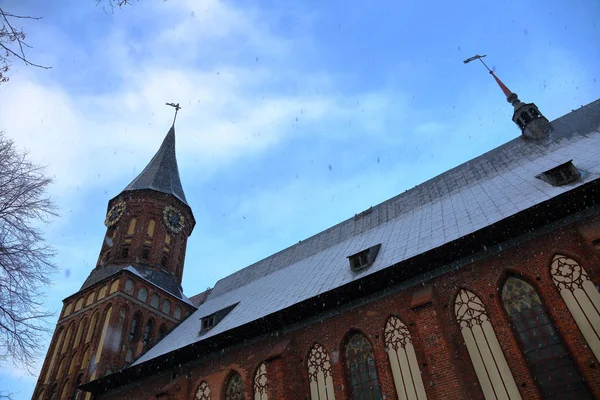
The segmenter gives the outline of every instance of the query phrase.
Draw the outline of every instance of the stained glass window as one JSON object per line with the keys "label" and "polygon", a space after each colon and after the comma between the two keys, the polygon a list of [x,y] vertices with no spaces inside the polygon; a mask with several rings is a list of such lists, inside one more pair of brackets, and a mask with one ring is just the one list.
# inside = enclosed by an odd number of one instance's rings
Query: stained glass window
{"label": "stained glass window", "polygon": [[346,365],[348,373],[350,394],[352,399],[359,400],[375,400],[382,399],[382,397],[375,365],[375,361],[371,345],[363,335],[356,333],[351,336],[346,347]]}
{"label": "stained glass window", "polygon": [[502,292],[502,301],[511,323],[511,327],[523,353],[532,375],[544,399],[587,399],[591,398],[557,329],[551,319],[541,299],[533,287],[525,281],[514,277],[509,277],[503,287]]}
{"label": "stained glass window", "polygon": [[229,378],[226,387],[225,400],[245,400],[244,390],[244,386],[242,378],[239,373],[233,372]]}

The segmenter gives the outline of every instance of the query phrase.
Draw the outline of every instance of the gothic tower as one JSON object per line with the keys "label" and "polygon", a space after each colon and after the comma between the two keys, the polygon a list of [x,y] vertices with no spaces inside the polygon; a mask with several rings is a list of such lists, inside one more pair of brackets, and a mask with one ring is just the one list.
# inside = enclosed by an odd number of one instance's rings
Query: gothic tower
{"label": "gothic tower", "polygon": [[92,271],[78,292],[66,298],[34,392],[33,399],[74,399],[83,395],[75,388],[85,382],[90,381],[117,370],[130,363],[162,338],[196,308],[183,294],[181,285],[187,240],[195,225],[193,213],[186,200],[180,181],[175,152],[175,129],[172,125],[158,151],[143,171],[119,194],[109,201],[105,224],[107,228],[96,267]]}

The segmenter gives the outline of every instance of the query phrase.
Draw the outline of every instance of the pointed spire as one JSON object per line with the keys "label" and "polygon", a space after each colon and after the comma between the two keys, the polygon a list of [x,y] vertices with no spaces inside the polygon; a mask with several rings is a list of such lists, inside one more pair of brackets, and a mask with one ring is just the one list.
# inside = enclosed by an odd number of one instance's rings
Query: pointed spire
{"label": "pointed spire", "polygon": [[519,100],[517,95],[513,92],[496,76],[492,70],[488,71],[493,77],[507,98],[507,101],[513,105],[516,108],[520,107],[523,103]]}
{"label": "pointed spire", "polygon": [[173,195],[187,205],[187,201],[181,184],[176,157],[175,146],[175,130],[173,125],[170,129],[157,152],[145,168],[123,191],[150,189]]}
{"label": "pointed spire", "polygon": [[512,94],[512,93],[504,83],[495,75],[493,71],[490,71],[490,73],[496,81],[497,83],[500,87],[503,92],[507,97],[507,98],[511,96]]}

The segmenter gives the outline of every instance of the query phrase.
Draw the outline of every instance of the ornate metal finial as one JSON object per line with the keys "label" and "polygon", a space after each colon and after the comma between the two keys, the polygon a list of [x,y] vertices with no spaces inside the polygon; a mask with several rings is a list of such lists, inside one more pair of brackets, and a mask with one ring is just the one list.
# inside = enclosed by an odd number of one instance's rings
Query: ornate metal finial
{"label": "ornate metal finial", "polygon": [[180,107],[179,103],[175,104],[176,103],[166,103],[166,105],[170,106],[175,108],[175,113],[174,117],[173,124],[174,125],[177,115],[178,111],[183,107]]}
{"label": "ornate metal finial", "polygon": [[508,102],[514,105],[520,102],[516,94],[511,91],[494,73],[487,65],[482,59],[487,55],[477,55],[476,55],[463,61],[466,64],[470,62],[475,60],[479,60],[489,72],[493,77],[503,92],[506,96]]}

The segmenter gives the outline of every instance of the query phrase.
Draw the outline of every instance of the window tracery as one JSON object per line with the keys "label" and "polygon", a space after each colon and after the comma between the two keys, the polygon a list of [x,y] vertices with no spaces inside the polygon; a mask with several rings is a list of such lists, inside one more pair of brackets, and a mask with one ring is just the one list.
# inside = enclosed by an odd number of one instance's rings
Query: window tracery
{"label": "window tracery", "polygon": [[225,396],[225,400],[245,400],[244,390],[244,386],[242,378],[240,374],[234,371],[230,376],[227,382]]}
{"label": "window tracery", "polygon": [[206,381],[202,381],[199,386],[197,392],[196,390],[195,399],[198,400],[211,400],[211,393],[210,388],[207,382]]}
{"label": "window tracery", "polygon": [[483,393],[486,399],[521,399],[515,380],[508,365],[488,316],[485,306],[480,298],[471,291],[461,289],[456,297],[454,310],[456,319],[461,329],[462,335]]}
{"label": "window tracery", "polygon": [[345,353],[346,357],[346,364],[349,380],[349,387],[352,398],[356,400],[378,400],[382,398],[375,364],[375,360],[371,345],[364,335],[355,332],[349,339],[347,344]]}
{"label": "window tracery", "polygon": [[334,400],[333,382],[331,372],[331,362],[329,357],[322,345],[315,343],[309,352],[308,363],[308,373],[312,400]]}
{"label": "window tracery", "polygon": [[600,362],[600,294],[597,287],[593,285],[585,269],[576,261],[563,255],[556,254],[549,269],[554,283],[566,304],[594,355]]}
{"label": "window tracery", "polygon": [[263,361],[259,366],[255,374],[254,379],[254,396],[255,400],[268,400],[267,390],[268,392],[268,385],[266,365]]}
{"label": "window tracery", "polygon": [[397,394],[400,400],[421,400],[426,399],[426,395],[418,363],[414,349],[410,333],[406,325],[398,317],[392,316],[388,319],[385,327],[384,334],[385,343]]}

